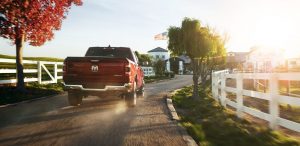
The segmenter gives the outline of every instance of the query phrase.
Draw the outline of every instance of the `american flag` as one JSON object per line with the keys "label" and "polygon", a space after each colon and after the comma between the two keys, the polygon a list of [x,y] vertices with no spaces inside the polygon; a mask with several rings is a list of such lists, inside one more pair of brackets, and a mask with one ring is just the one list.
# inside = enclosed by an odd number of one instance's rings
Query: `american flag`
{"label": "american flag", "polygon": [[168,36],[167,37],[167,32],[163,32],[163,33],[158,34],[154,36],[154,39],[157,40],[167,40]]}

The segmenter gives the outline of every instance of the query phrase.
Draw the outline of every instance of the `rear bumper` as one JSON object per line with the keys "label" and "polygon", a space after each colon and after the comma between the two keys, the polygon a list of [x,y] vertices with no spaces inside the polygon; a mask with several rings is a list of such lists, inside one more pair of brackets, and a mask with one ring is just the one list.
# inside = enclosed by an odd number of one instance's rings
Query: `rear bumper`
{"label": "rear bumper", "polygon": [[106,86],[102,89],[86,88],[85,88],[81,85],[71,85],[63,83],[64,87],[64,90],[74,90],[89,91],[99,92],[112,91],[119,91],[130,92],[131,90],[132,84],[130,83],[126,83],[122,86]]}

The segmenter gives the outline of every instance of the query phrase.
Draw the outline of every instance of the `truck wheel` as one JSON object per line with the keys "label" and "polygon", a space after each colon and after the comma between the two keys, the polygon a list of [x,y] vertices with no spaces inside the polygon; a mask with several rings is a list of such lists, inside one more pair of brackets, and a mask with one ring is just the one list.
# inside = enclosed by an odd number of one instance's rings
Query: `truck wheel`
{"label": "truck wheel", "polygon": [[137,91],[137,95],[139,98],[143,98],[145,96],[144,87],[144,86],[140,88],[142,89],[139,89],[138,93]]}
{"label": "truck wheel", "polygon": [[82,102],[82,96],[80,94],[72,92],[68,92],[68,100],[70,105],[73,106],[77,106],[81,104]]}
{"label": "truck wheel", "polygon": [[134,90],[130,93],[127,94],[125,98],[126,103],[128,107],[132,107],[136,106],[137,99],[136,86],[136,81],[134,84]]}
{"label": "truck wheel", "polygon": [[145,90],[144,92],[145,83],[143,79],[143,83],[142,86],[137,93],[138,97],[143,98],[145,95]]}

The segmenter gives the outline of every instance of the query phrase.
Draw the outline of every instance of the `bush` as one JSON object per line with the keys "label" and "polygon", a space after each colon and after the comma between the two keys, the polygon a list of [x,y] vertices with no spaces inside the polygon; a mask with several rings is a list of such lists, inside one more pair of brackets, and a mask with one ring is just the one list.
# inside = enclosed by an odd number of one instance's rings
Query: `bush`
{"label": "bush", "polygon": [[156,76],[163,76],[165,72],[165,62],[161,60],[157,60],[154,64],[154,68]]}
{"label": "bush", "polygon": [[165,76],[167,77],[174,78],[175,77],[175,73],[172,71],[168,72],[165,72]]}

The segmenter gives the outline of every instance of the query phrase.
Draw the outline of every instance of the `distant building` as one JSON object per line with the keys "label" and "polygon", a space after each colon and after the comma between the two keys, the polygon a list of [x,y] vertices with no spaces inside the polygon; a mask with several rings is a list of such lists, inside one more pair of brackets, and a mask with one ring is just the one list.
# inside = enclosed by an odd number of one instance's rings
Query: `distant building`
{"label": "distant building", "polygon": [[151,76],[155,76],[155,73],[153,67],[149,67],[143,66],[141,67],[144,73],[144,76],[148,76],[147,77]]}
{"label": "distant building", "polygon": [[300,70],[300,58],[290,58],[286,60],[286,66],[287,64],[288,71],[295,72],[293,71],[299,72]]}
{"label": "distant building", "polygon": [[166,68],[166,72],[172,71],[177,74],[182,74],[186,73],[191,72],[190,66],[191,62],[191,60],[188,56],[184,55],[183,55],[176,57],[170,57],[170,52],[167,50],[160,47],[158,47],[153,49],[149,51],[148,50],[148,54],[153,60],[154,61],[160,60],[165,61]]}
{"label": "distant building", "polygon": [[284,50],[274,50],[266,48],[252,48],[248,54],[247,54],[245,63],[244,63],[243,67],[245,71],[258,72],[273,72],[276,70],[274,69],[284,68],[286,65],[284,55]]}
{"label": "distant building", "polygon": [[148,52],[148,53],[152,58],[154,61],[157,60],[164,60],[162,61],[167,60],[170,58],[170,54],[169,51],[160,47],[158,47],[149,51]]}
{"label": "distant building", "polygon": [[226,64],[227,68],[234,69],[238,68],[242,69],[243,65],[243,64],[246,60],[246,58],[248,54],[248,52],[228,52],[226,58]]}
{"label": "distant building", "polygon": [[170,67],[169,69],[176,74],[183,74],[185,69],[184,64],[184,60],[178,57],[172,57],[167,60],[164,61],[167,63],[169,62],[170,63]]}
{"label": "distant building", "polygon": [[177,58],[179,58],[183,60],[184,62],[184,64],[188,65],[189,63],[190,65],[191,61],[190,57],[189,57],[186,55],[182,55]]}

